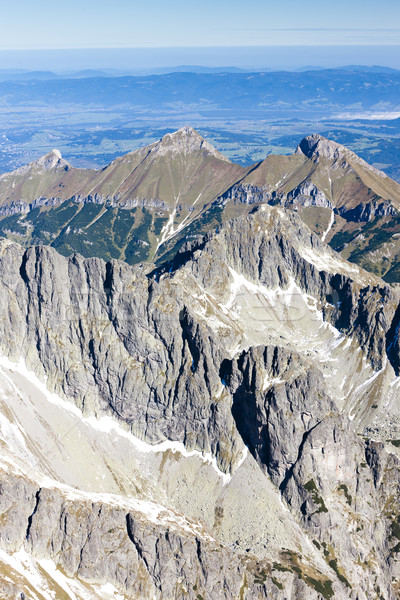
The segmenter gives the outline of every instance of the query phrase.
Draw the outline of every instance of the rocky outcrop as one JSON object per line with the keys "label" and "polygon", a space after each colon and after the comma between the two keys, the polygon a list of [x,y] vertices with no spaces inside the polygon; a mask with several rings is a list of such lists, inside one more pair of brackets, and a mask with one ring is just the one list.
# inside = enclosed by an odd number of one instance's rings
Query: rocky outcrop
{"label": "rocky outcrop", "polygon": [[307,207],[312,206],[323,207],[333,209],[334,205],[322,190],[318,189],[316,185],[308,180],[288,192],[285,192],[279,189],[274,189],[270,186],[261,187],[249,184],[244,184],[234,185],[217,200],[221,202],[233,201],[235,203],[254,204],[267,203],[273,205],[280,205],[286,207],[293,206],[300,206]]}
{"label": "rocky outcrop", "polygon": [[1,341],[3,352],[17,359],[21,351],[33,369],[47,376],[52,389],[71,398],[87,413],[106,409],[122,419],[137,436],[155,444],[167,438],[183,442],[188,448],[216,454],[222,470],[227,471],[242,451],[240,436],[231,434],[233,421],[223,401],[216,404],[214,398],[220,386],[218,371],[220,353],[212,332],[192,318],[179,291],[169,296],[166,292],[167,282],[160,284],[147,278],[140,267],[136,269],[119,262],[106,264],[99,259],[85,260],[78,256],[66,260],[48,247],[36,247],[25,252],[16,245],[7,245],[0,260],[3,280],[1,293],[8,319],[2,322]]}
{"label": "rocky outcrop", "polygon": [[[338,263],[333,251],[305,226],[297,215],[262,206],[251,215],[227,223],[216,236],[211,235],[183,246],[173,262],[163,268],[172,270],[183,262],[188,262],[203,287],[210,286],[210,280],[215,280],[210,273],[210,259],[217,265],[224,264],[243,274],[251,281],[260,283],[270,289],[280,288],[287,289],[293,280],[301,290],[319,301],[325,320],[347,335],[356,337],[375,369],[380,369],[385,361],[386,335],[392,324],[399,301],[392,289],[377,278],[366,277],[348,269],[345,262]],[[264,235],[267,227],[268,235]]]}
{"label": "rocky outcrop", "polygon": [[[146,514],[90,500],[66,498],[60,490],[49,488],[39,488],[27,480],[15,476],[2,474],[0,496],[0,513],[2,521],[0,543],[3,549],[12,552],[23,547],[36,559],[49,558],[69,577],[76,577],[87,583],[111,583],[128,597],[139,600],[168,599],[176,600],[206,598],[230,599],[244,597],[250,600],[264,598],[285,599],[289,589],[290,597],[315,600],[319,597],[316,587],[327,579],[316,570],[316,580],[311,581],[297,570],[284,567],[278,568],[267,561],[260,561],[254,556],[241,556],[197,528],[191,531],[191,523],[176,514],[176,523],[167,523],[162,512],[157,522],[151,521]],[[13,592],[18,593],[18,586],[13,586]]]}
{"label": "rocky outcrop", "polygon": [[[298,354],[286,351],[282,347],[251,348],[233,361],[226,361],[221,368],[233,397],[232,411],[238,428],[246,444],[262,467],[266,469],[272,480],[279,489],[284,490],[301,448],[310,432],[329,414],[336,410],[334,404],[325,392],[322,374],[309,362],[305,361]],[[284,446],[281,439],[285,440]]]}
{"label": "rocky outcrop", "polygon": [[[395,598],[396,564],[386,540],[393,528],[391,518],[380,520],[383,465],[390,465],[393,487],[399,484],[398,464],[386,456],[385,449],[364,442],[349,419],[352,394],[369,387],[389,359],[388,378],[398,366],[398,296],[380,281],[342,260],[305,227],[297,215],[284,213],[281,208],[264,207],[184,246],[174,260],[157,269],[73,256],[65,259],[48,247],[23,248],[3,240],[0,255],[0,351],[13,359],[24,358],[29,367],[47,381],[48,388],[74,402],[87,415],[109,413],[143,441],[153,444],[166,440],[181,442],[188,449],[211,455],[220,474],[234,473],[246,445],[260,467],[260,477],[269,477],[291,511],[294,523],[312,544],[306,555],[289,550],[267,560],[220,544],[216,532],[197,528],[187,520],[166,524],[159,512],[155,521],[127,506],[70,494],[51,486],[42,486],[8,475],[4,478],[0,498],[0,545],[11,553],[23,545],[34,557],[50,557],[68,574],[90,581],[111,582],[133,598],[241,598],[312,599],[321,598]],[[354,354],[365,354],[360,367],[372,370],[371,378],[356,377],[342,408],[328,391],[324,364],[301,352],[294,323],[287,322],[291,343],[255,345],[235,310],[239,292],[246,289],[245,308],[249,313],[260,296],[268,300],[293,288],[321,319],[317,330],[334,328],[336,339],[345,334]]]}
{"label": "rocky outcrop", "polygon": [[[134,198],[122,201],[118,196],[107,197],[97,194],[85,196],[75,195],[70,198],[69,201],[78,204],[94,204],[103,205],[107,208],[117,208],[123,210],[130,210],[138,206],[155,209],[157,208],[167,210],[167,205],[162,201],[157,199],[139,198]],[[0,209],[0,217],[6,217],[18,214],[28,214],[35,209],[43,206],[50,207],[57,207],[64,203],[66,199],[55,197],[50,198],[44,197],[39,197],[29,204],[22,200],[1,206]]]}
{"label": "rocky outcrop", "polygon": [[363,203],[358,204],[355,208],[349,209],[346,207],[342,207],[338,210],[338,214],[348,221],[359,222],[368,222],[377,217],[382,217],[387,215],[398,216],[398,210],[389,202],[381,202],[373,201],[375,202]]}
{"label": "rocky outcrop", "polygon": [[233,201],[234,203],[255,204],[264,202],[268,203],[275,198],[275,193],[269,190],[265,187],[260,187],[249,184],[240,184],[232,186],[223,195],[218,198],[218,201],[224,203],[228,201]]}
{"label": "rocky outcrop", "polygon": [[[263,469],[267,471],[289,505],[300,517],[315,546],[322,550],[325,559],[347,589],[348,596],[353,598],[353,590],[362,587],[367,598],[379,592],[385,598],[392,598],[391,580],[398,577],[397,564],[393,562],[390,569],[385,568],[390,553],[393,557],[398,553],[394,543],[390,552],[386,540],[393,540],[393,528],[397,533],[397,510],[389,509],[391,522],[373,519],[390,498],[396,498],[399,481],[398,463],[385,452],[382,444],[365,445],[352,429],[348,420],[338,413],[333,402],[325,393],[322,373],[299,356],[279,348],[251,348],[237,359],[224,365],[224,374],[233,396],[233,412],[237,426],[249,448]],[[361,582],[370,560],[376,565],[375,576],[363,587]],[[394,490],[389,490],[382,484],[383,472],[392,474]],[[385,489],[386,497],[377,500],[375,488]]]}
{"label": "rocky outcrop", "polygon": [[314,160],[321,158],[334,162],[342,161],[342,164],[348,164],[354,163],[382,178],[387,178],[386,174],[373,167],[354,153],[344,146],[333,141],[329,140],[318,134],[311,134],[313,135],[306,136],[300,143],[296,150],[295,154],[303,154],[308,158]]}

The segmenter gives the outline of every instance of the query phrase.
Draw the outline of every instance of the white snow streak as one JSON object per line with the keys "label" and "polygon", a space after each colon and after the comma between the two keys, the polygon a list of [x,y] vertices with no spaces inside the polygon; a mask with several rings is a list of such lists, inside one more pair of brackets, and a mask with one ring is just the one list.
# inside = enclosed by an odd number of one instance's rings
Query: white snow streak
{"label": "white snow streak", "polygon": [[327,228],[321,237],[321,241],[325,241],[326,237],[330,231],[334,223],[335,217],[333,209],[331,212],[331,216],[330,221]]}
{"label": "white snow streak", "polygon": [[[105,434],[109,434],[113,433],[128,440],[137,450],[143,453],[154,453],[170,451],[181,454],[184,457],[198,457],[205,463],[211,465],[221,479],[224,485],[228,484],[231,479],[231,475],[225,473],[220,470],[217,464],[216,458],[209,453],[203,453],[197,450],[187,450],[185,446],[182,442],[166,440],[158,444],[152,445],[141,440],[126,430],[116,421],[110,416],[104,416],[97,418],[93,416],[85,417],[79,408],[75,405],[62,399],[56,394],[49,392],[45,384],[39,380],[35,374],[27,369],[25,362],[21,359],[18,363],[14,363],[5,357],[0,357],[0,369],[4,377],[11,383],[18,393],[19,392],[14,383],[7,376],[2,369],[7,369],[18,372],[37,388],[46,398],[51,403],[57,405],[79,417],[80,421],[88,425],[92,428]],[[11,439],[19,434],[13,429],[10,433]]]}

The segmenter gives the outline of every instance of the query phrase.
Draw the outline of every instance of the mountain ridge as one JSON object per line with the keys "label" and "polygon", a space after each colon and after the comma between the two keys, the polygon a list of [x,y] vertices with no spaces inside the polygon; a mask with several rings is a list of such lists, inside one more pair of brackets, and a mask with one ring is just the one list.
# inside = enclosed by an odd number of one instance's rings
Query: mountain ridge
{"label": "mountain ridge", "polygon": [[26,249],[8,240],[0,240],[0,437],[5,468],[0,468],[0,564],[5,564],[16,593],[33,593],[26,580],[16,578],[9,566],[27,564],[35,574],[43,564],[50,583],[44,584],[43,574],[36,589],[49,585],[59,568],[64,582],[83,600],[82,579],[89,587],[90,599],[105,598],[95,585],[107,582],[122,598],[198,600],[198,596],[231,599],[342,600],[379,596],[394,600],[399,579],[397,538],[393,536],[400,511],[396,493],[400,479],[397,445],[400,419],[398,400],[400,296],[379,278],[344,260],[308,229],[296,213],[268,204],[223,224],[202,238],[188,241],[170,265],[154,270],[154,264],[132,266],[116,259],[106,263],[99,258],[63,257],[53,247],[37,246]]}
{"label": "mountain ridge", "polygon": [[[400,231],[400,186],[343,146],[317,135],[308,136],[301,141],[296,152],[287,156],[268,155],[265,160],[245,168],[232,163],[188,125],[179,130],[144,148],[125,154],[100,170],[74,169],[55,150],[25,167],[0,177],[0,233],[20,242],[50,244],[66,255],[76,250],[85,255],[93,254],[106,258],[121,258],[130,262],[145,260],[161,262],[174,254],[187,235],[199,235],[228,219],[250,210],[253,204],[281,204],[284,208],[298,211],[308,226],[348,258],[395,283],[400,266],[400,245],[395,234]],[[101,230],[106,231],[110,241],[101,249]]]}

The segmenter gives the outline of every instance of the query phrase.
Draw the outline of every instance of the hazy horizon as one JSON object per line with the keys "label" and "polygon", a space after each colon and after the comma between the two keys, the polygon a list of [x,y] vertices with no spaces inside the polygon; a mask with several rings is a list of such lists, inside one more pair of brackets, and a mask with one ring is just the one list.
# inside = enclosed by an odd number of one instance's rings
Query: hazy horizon
{"label": "hazy horizon", "polygon": [[234,67],[246,69],[293,69],[307,67],[320,67],[333,68],[348,65],[362,65],[369,66],[376,65],[400,69],[400,45],[391,45],[293,46],[283,46],[184,47],[168,48],[107,48],[85,49],[25,50],[0,50],[0,69],[50,70],[58,72],[89,69],[105,69],[132,70],[166,68],[183,65],[199,65],[207,67]]}

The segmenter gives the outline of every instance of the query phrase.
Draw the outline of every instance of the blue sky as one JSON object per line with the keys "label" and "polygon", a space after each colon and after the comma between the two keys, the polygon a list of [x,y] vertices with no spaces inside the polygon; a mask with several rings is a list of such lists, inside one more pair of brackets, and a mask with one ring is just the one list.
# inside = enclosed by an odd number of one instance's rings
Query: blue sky
{"label": "blue sky", "polygon": [[1,11],[1,24],[0,49],[109,48],[126,48],[234,46],[261,46],[292,45],[297,46],[342,45],[400,45],[400,2],[396,0],[336,0],[332,3],[321,0],[245,0],[186,0],[153,0],[149,1],[123,0],[69,0],[65,3],[46,0],[4,2]]}

